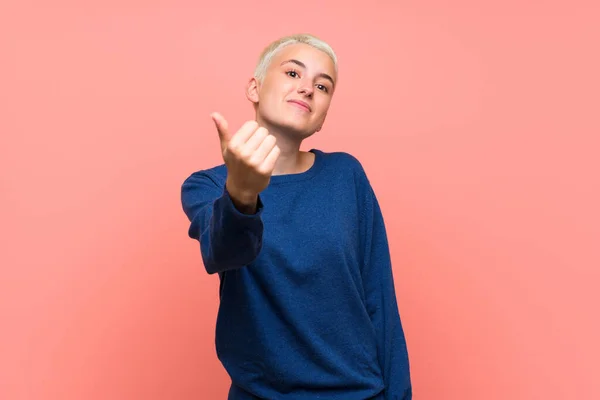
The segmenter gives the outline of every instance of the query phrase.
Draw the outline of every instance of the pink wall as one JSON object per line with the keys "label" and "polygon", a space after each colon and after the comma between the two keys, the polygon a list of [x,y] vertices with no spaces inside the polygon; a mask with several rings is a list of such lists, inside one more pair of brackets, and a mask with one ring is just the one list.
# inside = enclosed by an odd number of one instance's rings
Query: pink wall
{"label": "pink wall", "polygon": [[215,356],[213,342],[219,280],[204,273],[197,244],[187,237],[188,223],[180,207],[180,185],[190,172],[221,162],[217,135],[208,114],[219,110],[236,126],[253,115],[242,90],[262,46],[280,35],[307,30],[329,40],[339,53],[341,78],[327,124],[304,148],[350,151],[364,163],[381,202],[388,227],[400,305],[410,349],[415,396],[419,400],[463,400],[600,399],[598,372],[600,235],[599,117],[599,6],[515,1],[483,6],[478,2],[369,1],[370,7],[342,2],[239,2],[235,7],[224,1],[206,7],[195,1],[107,1],[85,6],[76,1],[14,1],[0,8],[0,190],[1,250],[0,255],[0,398],[8,400],[224,399],[229,381]]}

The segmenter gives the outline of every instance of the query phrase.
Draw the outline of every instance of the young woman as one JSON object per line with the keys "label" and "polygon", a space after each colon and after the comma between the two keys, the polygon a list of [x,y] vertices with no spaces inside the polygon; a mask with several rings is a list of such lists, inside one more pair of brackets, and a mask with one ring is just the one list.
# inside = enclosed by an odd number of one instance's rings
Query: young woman
{"label": "young woman", "polygon": [[335,53],[328,44],[311,35],[293,35],[276,40],[264,50],[246,89],[246,96],[255,108],[256,117],[234,132],[219,113],[212,114],[220,139],[224,164],[195,172],[182,184],[182,206],[190,221],[189,236],[199,241],[202,259],[207,272],[220,276],[220,302],[216,332],[217,355],[232,379],[229,400],[264,399],[407,400],[412,398],[407,349],[397,305],[385,226],[378,202],[363,168],[356,158],[345,152],[300,151],[301,142],[322,128],[336,87],[337,61]]}

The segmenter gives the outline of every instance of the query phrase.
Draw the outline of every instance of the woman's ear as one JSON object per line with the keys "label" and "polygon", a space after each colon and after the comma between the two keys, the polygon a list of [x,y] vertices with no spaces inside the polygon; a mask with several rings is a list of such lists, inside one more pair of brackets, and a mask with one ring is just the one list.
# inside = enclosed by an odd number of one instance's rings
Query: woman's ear
{"label": "woman's ear", "polygon": [[258,89],[259,91],[259,85],[257,79],[253,76],[249,81],[246,88],[246,96],[248,100],[255,104],[257,104],[259,100]]}

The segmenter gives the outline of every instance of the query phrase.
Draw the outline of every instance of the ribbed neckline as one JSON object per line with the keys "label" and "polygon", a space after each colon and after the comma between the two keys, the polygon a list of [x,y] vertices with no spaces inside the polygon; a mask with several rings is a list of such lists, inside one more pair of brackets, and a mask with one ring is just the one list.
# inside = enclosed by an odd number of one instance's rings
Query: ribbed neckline
{"label": "ribbed neckline", "polygon": [[306,171],[300,173],[279,175],[271,176],[270,181],[270,185],[276,184],[280,184],[292,182],[296,182],[312,178],[314,176],[319,172],[322,166],[323,160],[323,151],[313,148],[308,151],[315,154],[315,159],[313,165]]}

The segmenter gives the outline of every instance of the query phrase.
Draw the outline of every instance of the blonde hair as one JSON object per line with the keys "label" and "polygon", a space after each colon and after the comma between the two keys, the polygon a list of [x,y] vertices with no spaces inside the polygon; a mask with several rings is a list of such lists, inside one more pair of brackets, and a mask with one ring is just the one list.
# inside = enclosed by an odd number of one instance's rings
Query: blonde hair
{"label": "blonde hair", "polygon": [[330,45],[316,36],[309,34],[295,34],[280,38],[268,45],[263,51],[260,56],[254,72],[254,76],[260,83],[264,78],[268,68],[275,55],[282,49],[287,46],[295,44],[306,44],[324,52],[331,58],[334,64],[336,75],[338,71],[337,57],[334,51]]}

